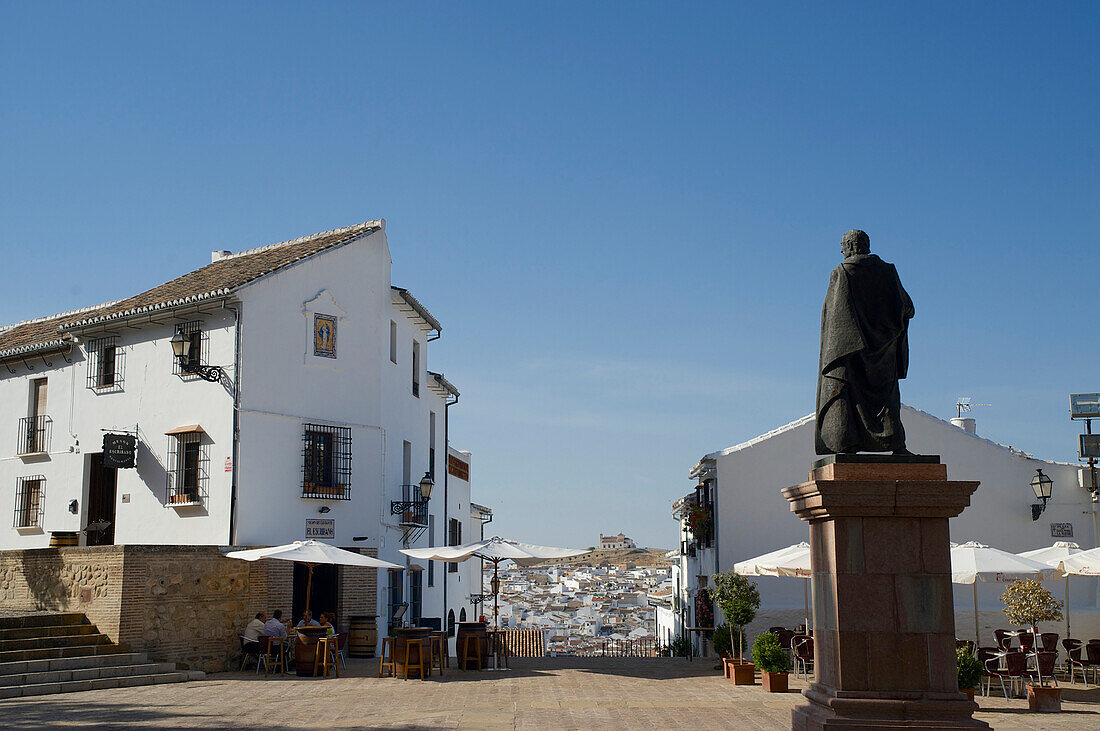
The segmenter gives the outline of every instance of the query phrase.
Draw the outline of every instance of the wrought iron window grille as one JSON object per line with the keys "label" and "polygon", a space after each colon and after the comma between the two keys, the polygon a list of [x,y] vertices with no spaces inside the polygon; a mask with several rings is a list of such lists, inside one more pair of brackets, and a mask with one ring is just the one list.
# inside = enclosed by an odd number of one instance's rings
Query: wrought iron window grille
{"label": "wrought iron window grille", "polygon": [[52,434],[52,419],[46,415],[20,418],[17,436],[17,455],[24,455],[44,453],[49,452]]}
{"label": "wrought iron window grille", "polygon": [[20,528],[41,527],[44,504],[45,476],[40,475],[17,477],[13,527]]}
{"label": "wrought iron window grille", "polygon": [[305,424],[303,435],[303,451],[302,455],[303,471],[302,496],[308,498],[351,500],[352,448],[351,428],[317,424]]}
{"label": "wrought iron window grille", "polygon": [[124,383],[124,374],[125,350],[119,346],[117,336],[108,336],[101,338],[89,340],[86,348],[87,358],[87,388],[100,393],[106,392],[121,391]]}
{"label": "wrought iron window grille", "polygon": [[192,505],[205,505],[208,495],[209,460],[208,445],[202,443],[202,432],[193,432],[168,436],[166,503],[173,506]]}

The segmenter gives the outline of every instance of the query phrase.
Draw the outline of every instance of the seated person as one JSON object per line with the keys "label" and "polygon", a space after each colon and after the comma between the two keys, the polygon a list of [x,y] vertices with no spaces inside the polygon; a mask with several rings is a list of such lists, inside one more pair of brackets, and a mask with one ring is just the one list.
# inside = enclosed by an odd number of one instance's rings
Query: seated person
{"label": "seated person", "polygon": [[244,651],[247,653],[258,653],[260,649],[259,637],[265,633],[265,625],[266,617],[265,613],[261,611],[256,614],[246,627],[243,634],[244,640]]}
{"label": "seated person", "polygon": [[267,621],[264,626],[264,634],[270,637],[287,638],[287,632],[286,627],[281,620],[282,614],[281,610],[275,610],[272,615],[272,618]]}
{"label": "seated person", "polygon": [[311,611],[307,609],[303,613],[302,618],[296,627],[301,627],[312,626],[317,627],[321,626],[317,620],[313,619]]}
{"label": "seated person", "polygon": [[335,619],[334,614],[329,612],[323,612],[320,616],[320,626],[326,630],[326,636],[332,636],[336,634],[333,622]]}

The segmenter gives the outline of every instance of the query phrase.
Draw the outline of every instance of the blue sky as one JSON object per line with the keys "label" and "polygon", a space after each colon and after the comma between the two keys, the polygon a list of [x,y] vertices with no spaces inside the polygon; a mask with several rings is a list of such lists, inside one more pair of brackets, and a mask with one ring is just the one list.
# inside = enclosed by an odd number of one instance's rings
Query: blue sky
{"label": "blue sky", "polygon": [[626,531],[648,546],[674,543],[670,502],[690,488],[686,472],[703,454],[747,439],[813,410],[820,302],[845,229],[864,228],[882,257],[895,263],[916,305],[904,401],[947,418],[958,396],[974,397],[980,434],[1050,458],[1074,460],[1077,426],[1068,419],[1068,393],[1100,390],[1094,304],[1100,252],[1099,7],[1089,3],[289,3],[5,4],[0,9],[0,289],[0,320],[13,321],[126,296],[206,263],[211,249],[237,250],[379,217],[387,218],[396,283],[414,290],[446,326],[429,357],[464,393],[451,421],[454,444],[474,452],[475,499],[495,507],[499,532],[538,542],[590,546],[602,532]]}

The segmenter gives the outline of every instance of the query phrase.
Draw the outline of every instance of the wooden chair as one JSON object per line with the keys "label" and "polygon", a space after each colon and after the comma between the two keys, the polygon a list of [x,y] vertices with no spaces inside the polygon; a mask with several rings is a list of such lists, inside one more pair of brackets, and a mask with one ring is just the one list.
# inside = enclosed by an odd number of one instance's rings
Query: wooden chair
{"label": "wooden chair", "polygon": [[[405,640],[404,667],[403,680],[408,679],[410,669],[415,669],[419,674],[420,679],[426,680],[431,670],[431,657],[430,638],[414,638],[410,637]],[[414,653],[416,657],[416,662],[411,661]],[[425,655],[427,655],[427,660],[425,665]]]}
{"label": "wooden chair", "polygon": [[483,670],[482,663],[482,644],[485,638],[479,635],[471,634],[464,636],[464,644],[462,652],[460,656],[460,669],[464,670],[468,670],[471,661],[476,662],[477,670]]}
{"label": "wooden chair", "polygon": [[262,659],[264,667],[264,671],[265,679],[270,672],[274,672],[277,668],[285,677],[286,673],[286,668],[284,647],[282,638],[270,637],[261,637],[261,643]]}
{"label": "wooden chair", "polygon": [[429,674],[433,668],[439,668],[439,675],[443,675],[444,659],[447,655],[447,642],[445,636],[441,637],[436,633],[433,632],[430,641],[431,650],[430,655]]}
{"label": "wooden chair", "polygon": [[330,667],[335,671],[335,676],[339,678],[338,649],[338,641],[336,636],[321,636],[317,640],[314,657],[313,675],[316,676],[319,668],[323,678],[327,678],[328,671]]}
{"label": "wooden chair", "polygon": [[395,675],[394,646],[396,637],[386,637],[382,639],[382,646],[380,654],[379,677],[383,677],[388,667],[390,677]]}

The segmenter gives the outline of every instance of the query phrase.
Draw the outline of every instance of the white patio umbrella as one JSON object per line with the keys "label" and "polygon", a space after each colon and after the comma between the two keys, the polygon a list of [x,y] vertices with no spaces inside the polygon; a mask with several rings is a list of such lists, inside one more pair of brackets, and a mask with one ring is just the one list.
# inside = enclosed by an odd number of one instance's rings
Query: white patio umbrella
{"label": "white patio umbrella", "polygon": [[494,628],[499,629],[498,617],[499,563],[505,560],[512,560],[519,564],[528,564],[551,558],[565,558],[587,553],[587,550],[540,546],[495,536],[491,538],[460,546],[426,548],[418,549],[402,549],[400,552],[417,559],[449,562],[460,562],[473,558],[479,558],[493,562],[494,574],[492,581],[492,591],[494,599]]}
{"label": "white patio umbrella", "polygon": [[[1065,541],[1058,541],[1051,546],[1020,553],[1019,556],[1044,563],[1058,569],[1063,561],[1083,551],[1077,543]],[[1065,606],[1066,638],[1071,637],[1070,630],[1069,601],[1069,575],[1067,572],[1064,576],[1065,588]]]}
{"label": "white patio umbrella", "polygon": [[758,557],[739,562],[734,565],[734,573],[747,576],[773,576],[796,577],[804,579],[804,596],[806,616],[806,627],[810,628],[809,582],[812,576],[810,545],[805,541],[791,546],[773,551]]}
{"label": "white patio umbrella", "polygon": [[254,561],[267,558],[291,561],[305,564],[308,568],[308,574],[306,594],[306,611],[309,607],[312,581],[313,567],[318,564],[345,565],[393,569],[402,569],[399,565],[364,555],[341,549],[316,540],[306,540],[273,547],[239,550],[226,553],[226,557],[249,561]]}
{"label": "white patio umbrella", "polygon": [[977,597],[977,582],[994,582],[1007,583],[1023,578],[1046,580],[1057,578],[1057,570],[1043,563],[972,541],[958,545],[952,545],[950,550],[952,577],[953,583],[973,585],[974,606],[975,646],[980,646],[980,638]]}
{"label": "white patio umbrella", "polygon": [[1062,572],[1070,575],[1089,576],[1100,576],[1100,548],[1083,550],[1068,557],[1061,561],[1059,567]]}

